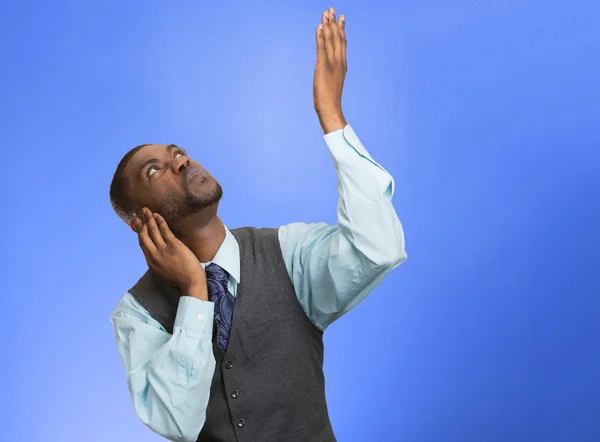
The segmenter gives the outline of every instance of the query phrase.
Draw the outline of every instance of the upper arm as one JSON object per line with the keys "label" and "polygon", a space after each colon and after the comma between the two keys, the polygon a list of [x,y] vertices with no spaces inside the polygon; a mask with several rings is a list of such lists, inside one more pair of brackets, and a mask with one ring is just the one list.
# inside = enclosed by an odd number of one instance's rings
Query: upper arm
{"label": "upper arm", "polygon": [[387,260],[376,262],[363,250],[357,247],[355,242],[341,234],[338,226],[332,226],[323,222],[310,224],[298,222],[279,227],[280,244],[287,270],[299,301],[306,313],[316,326],[323,330],[334,321],[350,310],[368,295],[381,281],[396,263],[390,264]]}
{"label": "upper arm", "polygon": [[131,370],[146,360],[161,347],[168,342],[171,336],[162,326],[159,322],[152,318],[148,312],[138,303],[135,300],[131,294],[127,293],[120,301],[117,307],[111,315],[110,319],[113,325],[116,343],[125,371],[129,374]]}

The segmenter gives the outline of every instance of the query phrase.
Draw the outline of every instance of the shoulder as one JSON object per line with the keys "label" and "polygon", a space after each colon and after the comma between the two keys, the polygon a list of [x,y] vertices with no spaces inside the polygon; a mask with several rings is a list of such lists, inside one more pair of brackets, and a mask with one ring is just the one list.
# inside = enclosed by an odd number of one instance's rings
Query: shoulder
{"label": "shoulder", "polygon": [[280,228],[268,227],[264,227],[244,226],[246,227],[241,227],[229,229],[232,233],[236,234],[257,235],[263,235],[271,233],[278,230]]}
{"label": "shoulder", "polygon": [[269,227],[261,227],[245,226],[247,227],[242,227],[230,229],[231,233],[235,236],[238,241],[242,241],[251,243],[256,242],[262,242],[267,241],[270,239],[277,239],[279,230],[279,228]]}
{"label": "shoulder", "polygon": [[150,316],[148,312],[135,298],[130,292],[126,292],[121,298],[115,308],[111,314],[112,319],[128,317],[134,317],[143,321],[147,323]]}

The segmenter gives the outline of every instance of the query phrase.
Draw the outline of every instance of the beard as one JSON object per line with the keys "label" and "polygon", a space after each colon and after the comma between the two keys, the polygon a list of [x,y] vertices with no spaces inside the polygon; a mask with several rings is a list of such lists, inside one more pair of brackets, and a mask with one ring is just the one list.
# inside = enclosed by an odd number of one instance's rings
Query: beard
{"label": "beard", "polygon": [[176,228],[180,221],[189,216],[202,211],[207,208],[212,206],[219,202],[223,194],[222,188],[219,183],[215,180],[214,185],[211,189],[203,194],[197,195],[191,193],[187,187],[184,195],[179,194],[170,197],[166,204],[165,214],[163,216],[171,228]]}

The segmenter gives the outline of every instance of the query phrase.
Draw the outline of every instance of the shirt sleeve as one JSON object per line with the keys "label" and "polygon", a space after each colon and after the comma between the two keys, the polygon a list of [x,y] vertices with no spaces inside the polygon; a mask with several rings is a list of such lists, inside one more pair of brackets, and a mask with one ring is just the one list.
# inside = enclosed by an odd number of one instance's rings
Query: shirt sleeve
{"label": "shirt sleeve", "polygon": [[279,227],[279,239],[285,263],[299,301],[312,322],[322,330],[354,307],[376,288],[388,273],[407,259],[403,229],[391,201],[394,191],[394,178],[370,156],[348,123],[344,128],[324,135],[324,139],[330,151],[338,178],[337,185],[339,196],[337,206],[337,225],[333,226],[323,223],[293,223]]}
{"label": "shirt sleeve", "polygon": [[135,300],[131,293],[126,293],[111,316],[118,350],[127,375],[128,386],[135,410],[141,421],[153,431],[170,440],[184,442],[195,442],[204,424],[215,365],[212,349],[212,338],[214,303],[187,296],[180,297],[172,336]]}

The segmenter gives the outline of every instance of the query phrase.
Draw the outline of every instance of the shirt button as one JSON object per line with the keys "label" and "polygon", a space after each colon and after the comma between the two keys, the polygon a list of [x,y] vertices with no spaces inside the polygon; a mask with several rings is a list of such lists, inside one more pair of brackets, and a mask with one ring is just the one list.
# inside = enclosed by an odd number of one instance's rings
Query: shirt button
{"label": "shirt button", "polygon": [[233,390],[232,394],[231,392],[231,397],[233,398],[237,398],[239,395],[239,391],[237,390]]}
{"label": "shirt button", "polygon": [[202,315],[201,313],[197,315],[198,319],[202,320],[204,318],[203,314]]}
{"label": "shirt button", "polygon": [[233,368],[233,363],[230,361],[226,361],[225,366],[228,370],[229,369]]}
{"label": "shirt button", "polygon": [[246,422],[244,419],[239,419],[237,424],[240,428],[244,427],[244,426]]}

